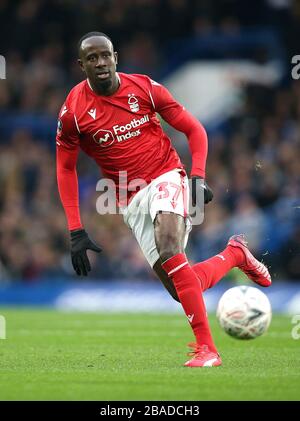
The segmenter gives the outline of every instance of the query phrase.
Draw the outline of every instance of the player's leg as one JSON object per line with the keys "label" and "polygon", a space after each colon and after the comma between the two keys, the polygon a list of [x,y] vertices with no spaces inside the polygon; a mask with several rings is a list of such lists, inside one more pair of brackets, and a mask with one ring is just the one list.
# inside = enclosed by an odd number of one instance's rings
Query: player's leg
{"label": "player's leg", "polygon": [[241,235],[235,235],[230,238],[225,249],[217,255],[202,262],[195,264],[192,268],[198,276],[201,282],[203,291],[209,288],[211,288],[223,278],[232,268],[237,267],[243,271],[248,277],[259,285],[265,287],[270,286],[272,282],[268,270],[264,264],[256,259],[252,254],[249,249],[244,235],[240,234]]}
{"label": "player's leg", "polygon": [[[221,280],[232,268],[237,267],[244,261],[244,255],[241,250],[228,245],[222,252],[202,262],[193,265],[192,268],[198,276],[203,292],[211,288]],[[172,281],[168,276],[163,268],[160,259],[154,264],[153,269],[173,299],[180,302],[176,289]]]}
{"label": "player's leg", "polygon": [[[208,365],[220,365],[221,361],[219,357],[211,335],[200,282],[197,276],[189,264],[186,256],[184,252],[184,241],[186,228],[185,217],[172,213],[157,213],[154,222],[154,232],[156,245],[162,264],[163,268],[172,280],[176,289],[178,296],[192,328],[196,338],[198,354],[202,353],[201,359],[194,360],[194,364],[188,364],[186,365],[203,366],[207,361]],[[211,356],[207,360],[207,355]]]}
{"label": "player's leg", "polygon": [[[192,268],[198,276],[203,292],[217,284],[232,268],[237,267],[244,261],[244,255],[240,249],[228,245],[222,252],[202,262],[193,265]],[[174,285],[172,281],[168,276],[162,267],[160,259],[154,264],[153,269],[169,293],[176,301],[180,302]]]}
{"label": "player's leg", "polygon": [[[199,279],[188,263],[183,251],[186,244],[189,227],[184,204],[188,201],[184,199],[181,176],[175,170],[159,177],[148,186],[137,193],[127,208],[123,211],[125,223],[129,226],[152,269],[161,257],[169,258],[163,267],[167,277],[172,280],[181,303],[189,319],[198,343],[194,349],[194,358],[185,365],[192,366],[205,366],[220,365],[221,361],[215,349],[211,336],[209,327]],[[159,254],[155,240],[154,222],[161,234],[159,244],[162,256]],[[176,259],[184,259],[184,265],[170,274],[176,264]],[[160,211],[172,212],[168,214],[160,214]],[[168,220],[162,220],[166,216]],[[171,294],[171,289],[167,288]]]}
{"label": "player's leg", "polygon": [[193,265],[192,267],[195,272],[199,278],[202,286],[202,290],[204,291],[211,288],[221,280],[232,268],[236,267],[243,261],[244,257],[242,251],[239,249],[235,249],[231,246],[227,246],[223,251],[212,257],[202,262]]}
{"label": "player's leg", "polygon": [[[214,256],[202,262],[193,265],[192,268],[195,272],[200,280],[203,292],[217,284],[232,268],[236,267],[240,269],[252,279],[256,283],[261,286],[271,286],[271,278],[267,269],[262,263],[256,260],[247,247],[244,240],[241,242],[237,242],[237,237],[244,239],[241,235],[234,235],[229,241],[226,248],[221,252]],[[174,300],[180,302],[174,285],[172,281],[168,276],[162,267],[160,259],[153,266],[154,271]],[[236,246],[233,246],[233,241],[235,241]]]}

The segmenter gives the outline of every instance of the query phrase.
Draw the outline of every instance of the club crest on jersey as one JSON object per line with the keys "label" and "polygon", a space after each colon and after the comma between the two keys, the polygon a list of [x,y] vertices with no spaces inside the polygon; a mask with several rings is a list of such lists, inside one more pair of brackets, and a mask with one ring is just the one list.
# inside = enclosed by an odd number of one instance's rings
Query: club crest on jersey
{"label": "club crest on jersey", "polygon": [[139,105],[138,100],[135,96],[134,94],[128,94],[128,103],[130,108],[132,112],[138,112],[140,108]]}
{"label": "club crest on jersey", "polygon": [[114,141],[115,140],[114,137],[113,133],[109,130],[99,129],[93,136],[95,142],[98,144],[102,147],[107,147],[111,145]]}

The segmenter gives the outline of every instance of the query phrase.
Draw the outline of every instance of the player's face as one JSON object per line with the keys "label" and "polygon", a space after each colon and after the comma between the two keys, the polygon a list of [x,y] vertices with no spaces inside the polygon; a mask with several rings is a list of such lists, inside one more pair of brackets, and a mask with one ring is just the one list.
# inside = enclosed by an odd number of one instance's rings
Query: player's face
{"label": "player's face", "polygon": [[106,37],[94,36],[83,41],[81,45],[79,64],[89,80],[93,89],[99,94],[110,95],[118,88],[118,81],[116,73],[117,57],[117,53],[113,51],[113,45]]}

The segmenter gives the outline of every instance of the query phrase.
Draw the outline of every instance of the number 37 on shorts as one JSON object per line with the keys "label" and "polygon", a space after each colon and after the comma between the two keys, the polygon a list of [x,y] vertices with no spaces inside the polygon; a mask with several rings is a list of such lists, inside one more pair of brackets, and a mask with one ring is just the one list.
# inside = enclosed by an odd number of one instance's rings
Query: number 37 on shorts
{"label": "number 37 on shorts", "polygon": [[153,202],[157,205],[158,210],[168,212],[174,212],[181,215],[185,217],[188,215],[188,201],[189,199],[188,182],[187,178],[182,176],[178,173],[178,180],[174,181],[169,181],[165,180],[154,183],[154,188],[155,192],[153,196]]}
{"label": "number 37 on shorts", "polygon": [[199,225],[203,223],[204,217],[204,201],[202,207],[196,206],[194,208],[190,202],[190,196],[189,181],[186,175],[183,175],[176,171],[172,171],[163,175],[153,182],[153,185],[151,194],[152,200],[151,202],[152,214],[156,212],[172,212],[181,215],[185,217],[189,216],[190,222],[193,225]]}

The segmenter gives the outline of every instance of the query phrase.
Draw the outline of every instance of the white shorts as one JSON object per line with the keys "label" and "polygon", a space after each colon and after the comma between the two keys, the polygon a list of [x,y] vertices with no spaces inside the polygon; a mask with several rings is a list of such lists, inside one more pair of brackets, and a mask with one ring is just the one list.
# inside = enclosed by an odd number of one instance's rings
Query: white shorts
{"label": "white shorts", "polygon": [[146,187],[139,191],[133,198],[127,207],[121,209],[125,223],[129,226],[137,240],[147,260],[152,268],[159,259],[159,254],[156,247],[154,232],[154,221],[157,213],[162,212],[168,212],[177,214],[183,216],[186,222],[186,233],[184,241],[184,249],[188,240],[189,233],[192,227],[191,221],[188,215],[189,191],[188,178],[180,173],[180,170],[173,170],[159,176]]}

